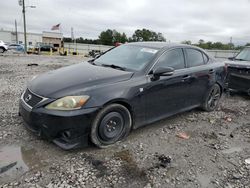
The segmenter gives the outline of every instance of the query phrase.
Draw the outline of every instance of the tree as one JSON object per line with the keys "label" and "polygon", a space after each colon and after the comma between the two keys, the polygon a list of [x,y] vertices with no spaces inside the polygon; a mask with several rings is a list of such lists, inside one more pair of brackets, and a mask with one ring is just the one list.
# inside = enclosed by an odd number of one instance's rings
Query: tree
{"label": "tree", "polygon": [[121,38],[120,42],[123,43],[129,42],[128,41],[128,39],[125,33],[123,33],[121,37]]}
{"label": "tree", "polygon": [[187,40],[183,41],[180,43],[190,45],[192,44],[191,41]]}
{"label": "tree", "polygon": [[99,37],[101,44],[106,45],[113,45],[113,31],[110,29],[109,29],[105,31],[102,31]]}
{"label": "tree", "polygon": [[157,41],[166,42],[166,39],[162,33],[158,33],[157,36]]}
{"label": "tree", "polygon": [[72,42],[72,39],[68,37],[64,37],[63,40],[65,42]]}
{"label": "tree", "polygon": [[141,41],[166,41],[166,40],[163,35],[162,33],[157,33],[153,31],[151,31],[147,29],[143,28],[142,30],[138,29],[136,30],[132,36],[132,40],[136,42]]}
{"label": "tree", "polygon": [[122,33],[122,34],[118,32],[115,30],[113,30],[113,41],[114,43],[119,42],[120,43],[124,43],[128,41],[127,37],[125,33]]}
{"label": "tree", "polygon": [[122,43],[124,43],[128,41],[127,37],[125,33],[120,33],[115,30],[108,29],[108,30],[101,32],[100,36],[99,37],[101,44],[106,45],[112,45],[117,42]]}
{"label": "tree", "polygon": [[199,45],[203,44],[204,42],[203,38],[202,40],[201,38],[198,43],[199,43]]}

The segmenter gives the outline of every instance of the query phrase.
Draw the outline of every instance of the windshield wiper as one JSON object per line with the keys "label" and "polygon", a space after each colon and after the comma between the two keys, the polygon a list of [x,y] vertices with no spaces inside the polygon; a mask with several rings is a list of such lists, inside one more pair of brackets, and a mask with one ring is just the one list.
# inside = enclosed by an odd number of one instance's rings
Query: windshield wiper
{"label": "windshield wiper", "polygon": [[101,66],[108,67],[110,67],[116,69],[124,70],[125,72],[126,68],[125,67],[117,66],[119,65],[109,64],[101,64]]}
{"label": "windshield wiper", "polygon": [[235,60],[242,61],[247,61],[247,60],[239,58],[235,58]]}
{"label": "windshield wiper", "polygon": [[98,65],[93,61],[95,60],[91,60],[87,61],[87,62],[93,65]]}

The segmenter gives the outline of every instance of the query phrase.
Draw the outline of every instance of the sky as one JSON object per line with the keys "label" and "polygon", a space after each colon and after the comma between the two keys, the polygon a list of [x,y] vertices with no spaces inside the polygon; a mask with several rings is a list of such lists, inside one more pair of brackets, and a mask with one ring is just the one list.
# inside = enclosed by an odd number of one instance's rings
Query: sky
{"label": "sky", "polygon": [[[51,27],[59,23],[61,24],[61,30],[64,36],[71,36],[71,27],[73,27],[75,37],[79,37],[96,39],[103,30],[114,29],[120,32],[125,32],[128,37],[132,35],[136,29],[146,28],[154,31],[163,33],[167,41],[176,42],[181,42],[185,40],[190,40],[194,43],[202,39],[206,41],[229,43],[231,36],[234,44],[244,44],[250,41],[250,0],[25,0],[26,6],[36,6],[36,8],[27,7],[26,18],[28,32],[33,32],[42,33],[42,31],[50,31]],[[18,4],[18,0],[0,0],[0,29],[10,30],[14,30],[14,21],[17,20],[18,30],[23,32],[22,8]]]}

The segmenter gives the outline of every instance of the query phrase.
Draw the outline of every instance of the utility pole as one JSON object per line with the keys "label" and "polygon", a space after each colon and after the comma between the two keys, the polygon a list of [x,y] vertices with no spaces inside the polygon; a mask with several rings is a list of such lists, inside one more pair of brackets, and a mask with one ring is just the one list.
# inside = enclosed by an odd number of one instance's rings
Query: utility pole
{"label": "utility pole", "polygon": [[27,50],[27,43],[26,28],[26,24],[25,9],[25,0],[22,0],[22,5],[23,9],[22,10],[23,16],[24,30],[24,51],[26,54]]}
{"label": "utility pole", "polygon": [[15,18],[15,28],[16,40],[16,44],[18,44],[18,38],[17,27],[17,23]]}
{"label": "utility pole", "polygon": [[231,50],[233,46],[233,42],[232,44],[233,41],[233,38],[231,36],[230,39],[230,48]]}

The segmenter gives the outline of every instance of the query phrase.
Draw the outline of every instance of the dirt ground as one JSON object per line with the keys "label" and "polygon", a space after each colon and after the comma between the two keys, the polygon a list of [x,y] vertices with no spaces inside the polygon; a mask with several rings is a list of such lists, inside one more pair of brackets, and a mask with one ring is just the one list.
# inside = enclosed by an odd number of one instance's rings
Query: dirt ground
{"label": "dirt ground", "polygon": [[[64,151],[48,141],[40,139],[25,129],[21,119],[18,115],[18,103],[20,96],[26,85],[27,81],[35,75],[51,70],[83,61],[84,57],[65,57],[5,55],[0,57],[0,187],[105,187],[175,187],[179,188],[212,187],[230,188],[237,187],[250,187],[250,98],[242,94],[227,95],[223,96],[218,110],[210,113],[204,112],[198,109],[175,116],[133,131],[125,141],[116,144],[106,149],[98,149],[93,146],[86,148],[69,151]],[[39,65],[26,66],[31,63],[36,63]],[[179,133],[182,138],[178,137]]]}

